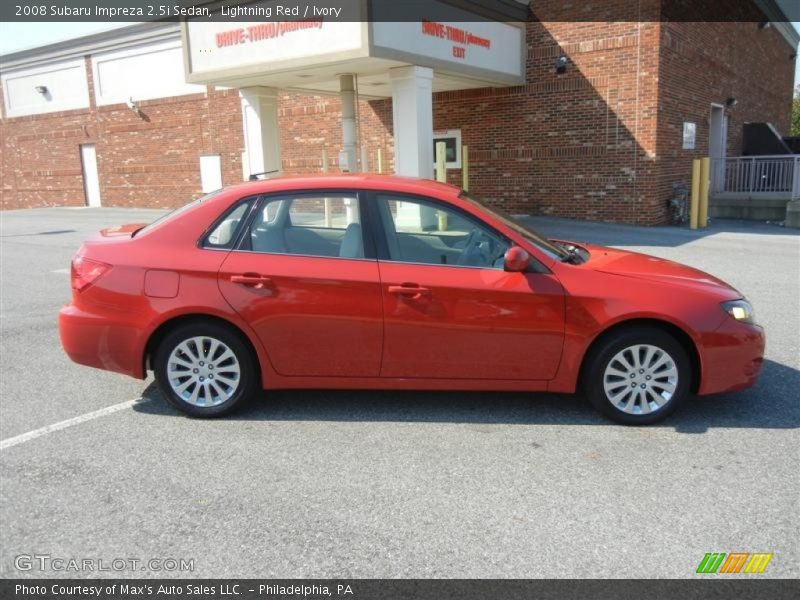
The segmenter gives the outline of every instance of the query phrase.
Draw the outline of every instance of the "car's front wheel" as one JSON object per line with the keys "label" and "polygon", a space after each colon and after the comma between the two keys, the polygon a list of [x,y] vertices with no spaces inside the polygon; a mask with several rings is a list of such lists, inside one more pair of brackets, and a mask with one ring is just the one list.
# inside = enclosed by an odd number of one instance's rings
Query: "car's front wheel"
{"label": "car's front wheel", "polygon": [[660,421],[676,410],[689,393],[691,377],[691,364],[684,348],[675,338],[663,330],[652,327],[635,327],[612,334],[598,344],[587,358],[587,368],[584,375],[583,385],[586,395],[594,407],[613,420],[624,424],[639,425],[651,424]]}
{"label": "car's front wheel", "polygon": [[192,322],[177,327],[166,335],[157,348],[154,360],[155,377],[160,390],[169,403],[183,412],[196,417],[207,417],[220,416],[229,412],[242,401],[255,395],[259,387],[255,360],[250,350],[237,333],[223,325],[211,322]]}

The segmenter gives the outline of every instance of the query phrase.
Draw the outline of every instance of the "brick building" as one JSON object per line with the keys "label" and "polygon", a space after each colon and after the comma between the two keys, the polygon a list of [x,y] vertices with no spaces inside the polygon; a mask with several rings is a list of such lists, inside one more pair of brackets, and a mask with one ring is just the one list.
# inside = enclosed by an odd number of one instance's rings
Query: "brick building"
{"label": "brick building", "polygon": [[[780,135],[788,135],[798,35],[775,3],[765,0],[740,3],[741,22],[685,22],[664,20],[664,0],[617,0],[625,19],[573,23],[554,0],[537,0],[537,6],[552,18],[540,22],[529,17],[521,27],[521,71],[515,81],[504,72],[458,72],[445,61],[431,59],[433,75],[430,106],[433,130],[448,130],[469,147],[470,190],[516,212],[646,224],[663,223],[673,184],[688,181],[693,157],[740,155],[744,123],[770,123]],[[172,207],[210,188],[242,181],[258,164],[277,167],[284,173],[320,172],[326,150],[331,171],[337,169],[343,138],[342,98],[336,78],[305,83],[302,70],[282,70],[258,80],[253,90],[272,90],[272,95],[249,94],[240,83],[246,75],[199,75],[184,67],[187,43],[177,24],[143,24],[1,56],[3,112],[0,124],[0,205],[5,209],[63,205]],[[380,153],[384,172],[408,172],[396,164],[398,106],[392,105],[399,88],[390,70],[430,68],[392,57],[353,59],[354,69],[387,63],[382,73],[365,70],[355,78],[358,88],[355,169],[377,170]],[[254,131],[242,111],[255,110],[260,121]],[[273,149],[263,122],[275,116]],[[454,184],[462,180],[456,162],[447,174]],[[432,164],[429,138],[426,155],[417,164]],[[252,138],[264,135],[254,150]]]}

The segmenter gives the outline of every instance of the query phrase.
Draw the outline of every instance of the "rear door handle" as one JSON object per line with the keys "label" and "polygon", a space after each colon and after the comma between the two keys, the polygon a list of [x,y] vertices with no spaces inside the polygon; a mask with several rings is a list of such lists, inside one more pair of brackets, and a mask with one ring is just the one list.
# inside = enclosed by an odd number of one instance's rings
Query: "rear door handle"
{"label": "rear door handle", "polygon": [[388,287],[388,293],[398,295],[416,300],[424,296],[430,295],[431,291],[429,288],[422,287],[415,284],[405,284],[401,285],[392,285]]}
{"label": "rear door handle", "polygon": [[233,283],[243,285],[249,287],[253,287],[257,289],[262,289],[272,283],[272,279],[264,276],[247,274],[243,275],[232,275],[229,280]]}

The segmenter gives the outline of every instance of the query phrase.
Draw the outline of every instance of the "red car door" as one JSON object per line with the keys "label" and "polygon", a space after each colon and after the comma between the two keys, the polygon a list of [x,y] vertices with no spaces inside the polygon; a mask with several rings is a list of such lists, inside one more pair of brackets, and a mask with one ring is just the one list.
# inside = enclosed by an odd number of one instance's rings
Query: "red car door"
{"label": "red car door", "polygon": [[447,205],[416,199],[399,199],[379,195],[374,199],[377,216],[385,243],[379,263],[385,320],[383,362],[380,375],[387,377],[424,378],[546,380],[554,376],[559,363],[563,341],[565,314],[563,288],[554,276],[544,273],[516,273],[503,271],[502,260],[509,241],[481,223]]}
{"label": "red car door", "polygon": [[383,333],[382,304],[377,263],[365,250],[357,195],[339,192],[300,194],[263,199],[255,211],[255,217],[244,231],[240,249],[231,251],[218,274],[219,286],[226,300],[254,329],[263,343],[275,370],[284,376],[379,376]]}

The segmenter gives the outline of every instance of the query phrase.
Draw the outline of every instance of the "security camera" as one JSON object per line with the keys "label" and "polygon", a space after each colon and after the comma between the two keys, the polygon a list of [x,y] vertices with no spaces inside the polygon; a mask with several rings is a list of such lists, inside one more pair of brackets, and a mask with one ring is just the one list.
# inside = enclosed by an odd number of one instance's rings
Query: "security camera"
{"label": "security camera", "polygon": [[48,94],[48,90],[47,86],[41,85],[37,85],[36,87],[35,85],[35,90],[40,94],[44,95]]}
{"label": "security camera", "polygon": [[556,73],[561,74],[565,73],[567,69],[568,61],[567,56],[562,55],[557,58],[555,62],[555,69]]}
{"label": "security camera", "polygon": [[132,111],[136,113],[140,112],[139,111],[138,105],[136,103],[131,96],[126,102],[128,108]]}

